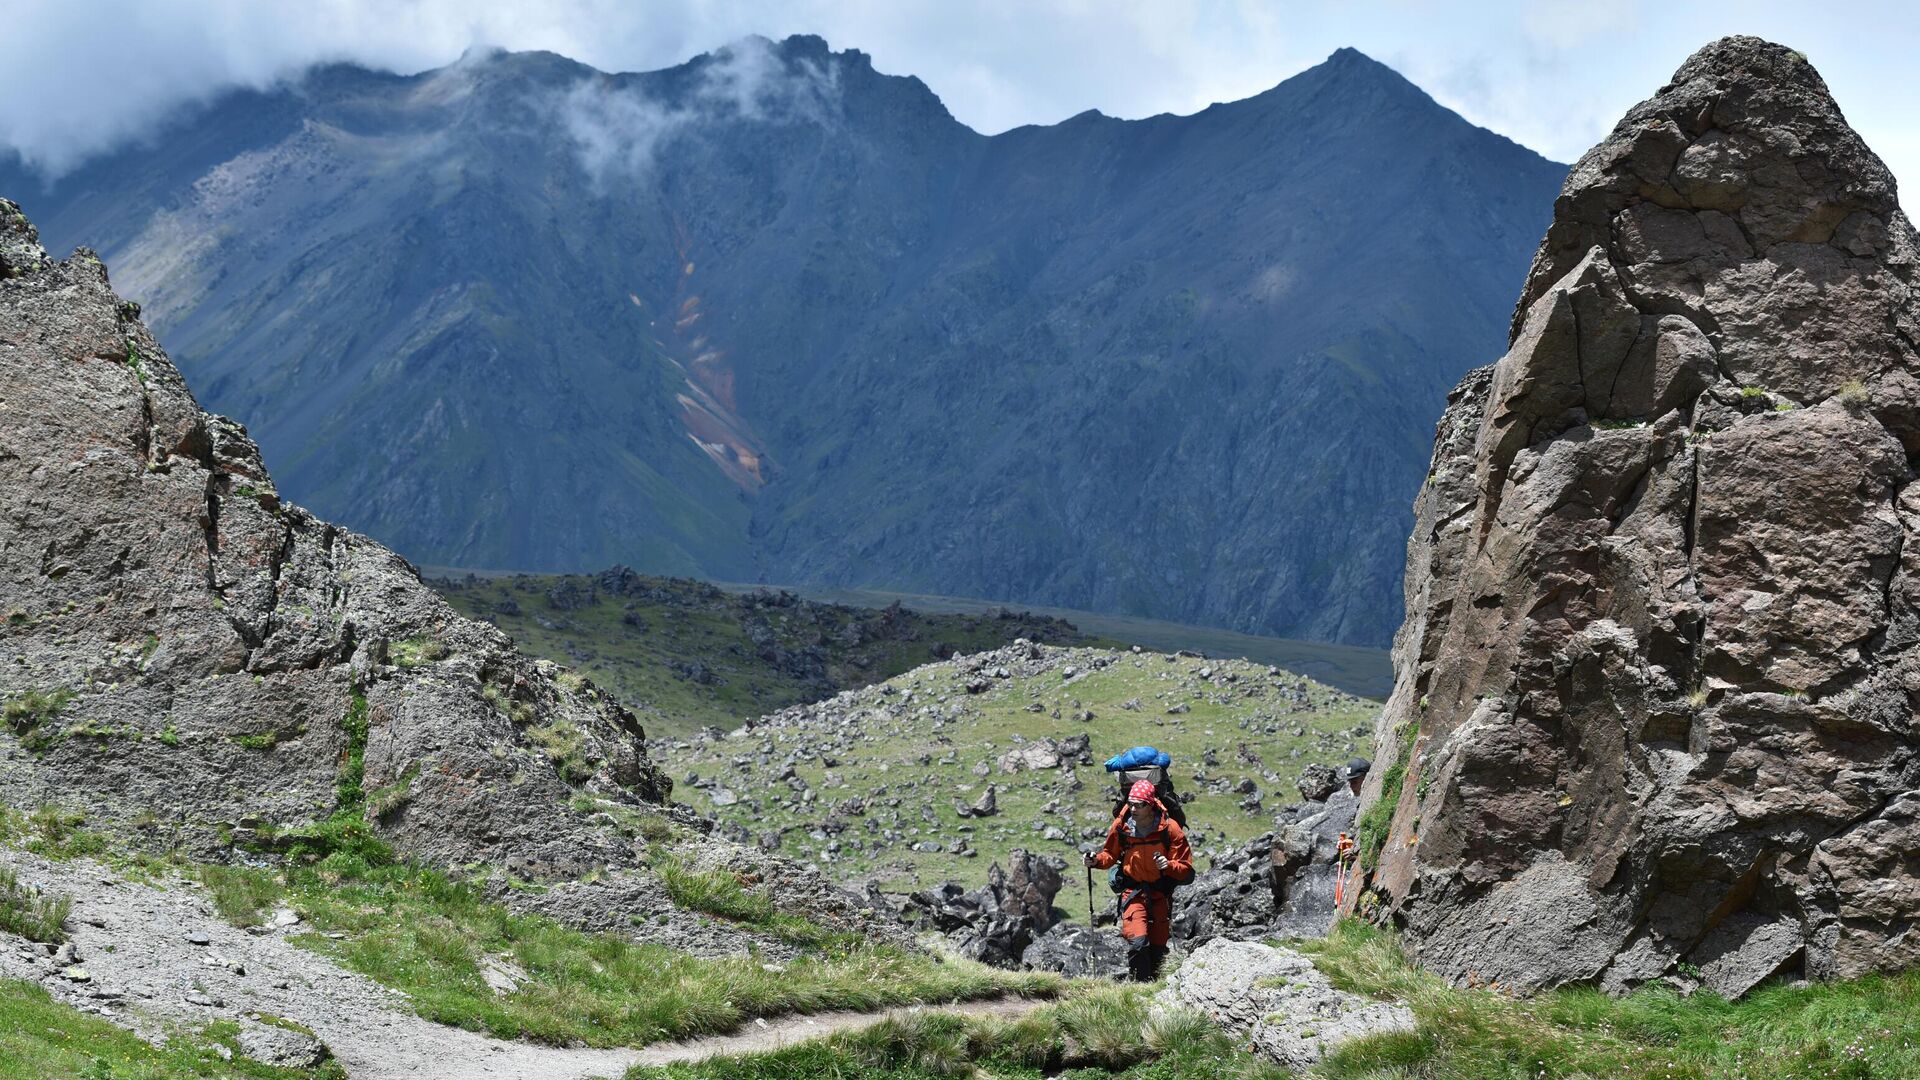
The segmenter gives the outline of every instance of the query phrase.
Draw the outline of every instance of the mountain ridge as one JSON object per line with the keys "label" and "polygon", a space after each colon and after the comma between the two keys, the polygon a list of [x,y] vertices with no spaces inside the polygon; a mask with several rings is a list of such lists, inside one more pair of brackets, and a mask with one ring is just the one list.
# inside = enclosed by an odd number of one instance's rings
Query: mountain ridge
{"label": "mountain ridge", "polygon": [[[428,563],[565,572],[624,562],[649,573],[885,588],[1112,611],[1309,639],[1383,643],[1399,612],[1389,579],[1424,450],[1415,438],[1461,370],[1498,350],[1508,295],[1558,167],[1451,114],[1383,64],[1342,53],[1258,96],[1183,117],[1083,118],[985,136],[956,121],[919,79],[878,73],[864,54],[794,37],[776,45],[741,45],[659,72],[601,75],[556,55],[495,54],[409,77],[333,65],[294,88],[232,94],[173,127],[158,147],[132,147],[68,177],[32,209],[50,239],[87,241],[107,254],[214,406],[251,422],[289,492]],[[27,183],[0,163],[0,188]]]}

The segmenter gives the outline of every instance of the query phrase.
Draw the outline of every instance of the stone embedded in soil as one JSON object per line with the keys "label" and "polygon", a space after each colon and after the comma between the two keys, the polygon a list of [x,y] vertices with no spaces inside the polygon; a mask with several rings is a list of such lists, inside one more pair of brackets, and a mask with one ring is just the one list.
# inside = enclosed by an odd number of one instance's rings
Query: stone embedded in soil
{"label": "stone embedded in soil", "polygon": [[1404,1005],[1377,1001],[1335,988],[1308,958],[1291,950],[1260,943],[1216,939],[1198,949],[1176,969],[1152,1002],[1155,1013],[1179,1009],[1196,1011],[1236,1037],[1252,1052],[1291,1069],[1311,1069],[1330,1051],[1353,1039],[1388,1033],[1412,1033],[1414,1016]]}

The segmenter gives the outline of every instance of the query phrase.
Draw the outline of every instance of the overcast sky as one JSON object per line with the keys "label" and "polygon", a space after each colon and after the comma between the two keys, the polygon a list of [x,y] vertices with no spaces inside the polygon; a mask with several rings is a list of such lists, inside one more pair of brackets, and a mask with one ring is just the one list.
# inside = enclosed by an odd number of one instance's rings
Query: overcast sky
{"label": "overcast sky", "polygon": [[405,72],[444,65],[472,45],[551,49],[606,70],[646,70],[671,65],[747,34],[819,33],[837,48],[862,48],[883,72],[919,75],[963,122],[988,133],[1027,123],[1053,123],[1091,107],[1122,118],[1190,111],[1257,93],[1349,44],[1390,65],[1468,118],[1559,160],[1571,161],[1604,134],[1627,107],[1655,90],[1694,47],[1725,33],[1755,33],[1799,48],[1820,69],[1849,118],[1898,175],[1920,185],[1920,103],[1913,72],[1920,49],[1920,5],[1892,0],[1522,2],[1197,0],[641,0],[9,0],[0,34],[0,140],[52,172],[143,130],[178,106],[234,84],[260,85],[291,76],[315,61],[349,59]]}

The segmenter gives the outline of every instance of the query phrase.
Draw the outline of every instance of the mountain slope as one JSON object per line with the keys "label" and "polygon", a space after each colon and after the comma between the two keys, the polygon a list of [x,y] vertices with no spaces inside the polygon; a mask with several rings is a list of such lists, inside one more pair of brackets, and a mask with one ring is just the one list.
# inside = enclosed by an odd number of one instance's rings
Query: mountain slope
{"label": "mountain slope", "polygon": [[1562,169],[1445,111],[1391,70],[1349,50],[1257,97],[1184,116],[1125,122],[1092,114],[985,138],[954,121],[920,81],[875,73],[865,55],[799,36],[774,45],[755,38],[664,72],[608,76],[551,54],[485,54],[412,78],[330,66],[283,90],[227,94],[144,145],[96,161],[51,187],[0,162],[0,185],[25,201],[52,240],[102,249],[213,404],[264,432],[264,452],[290,494],[429,563],[579,571],[624,561],[646,572],[881,587],[1125,612],[1305,638],[1384,644],[1400,613],[1392,582],[1426,451],[1419,438],[1460,372],[1499,350],[1510,296]]}

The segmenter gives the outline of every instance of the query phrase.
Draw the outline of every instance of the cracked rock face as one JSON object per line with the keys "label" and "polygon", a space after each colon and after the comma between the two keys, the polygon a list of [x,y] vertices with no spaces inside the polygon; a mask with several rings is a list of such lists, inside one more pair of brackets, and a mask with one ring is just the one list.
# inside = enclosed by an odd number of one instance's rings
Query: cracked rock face
{"label": "cracked rock face", "polygon": [[1915,232],[1898,207],[1891,175],[1851,129],[1804,57],[1754,38],[1726,38],[1696,53],[1658,94],[1638,106],[1571,172],[1517,308],[1509,353],[1460,383],[1441,422],[1407,560],[1406,621],[1395,644],[1397,687],[1381,721],[1366,799],[1394,799],[1393,825],[1373,879],[1375,894],[1427,966],[1457,981],[1526,989],[1585,982],[1620,991],[1661,977],[1739,995],[1775,973],[1837,978],[1920,963],[1920,765],[1914,757],[1920,683],[1920,489],[1920,304]]}
{"label": "cracked rock face", "polygon": [[224,844],[231,830],[309,823],[335,811],[354,758],[362,758],[369,819],[405,852],[439,863],[487,862],[530,873],[568,872],[619,859],[622,849],[569,806],[581,793],[619,802],[663,801],[670,785],[648,760],[639,722],[586,682],[520,655],[498,629],[459,617],[395,553],[279,500],[254,444],[240,424],[202,411],[132,305],[117,300],[101,263],[84,249],[67,262],[49,262],[17,206],[0,199],[0,695],[8,704],[0,736],[0,794],[15,808],[54,803],[203,852]]}

